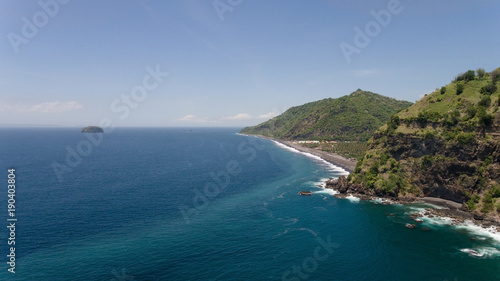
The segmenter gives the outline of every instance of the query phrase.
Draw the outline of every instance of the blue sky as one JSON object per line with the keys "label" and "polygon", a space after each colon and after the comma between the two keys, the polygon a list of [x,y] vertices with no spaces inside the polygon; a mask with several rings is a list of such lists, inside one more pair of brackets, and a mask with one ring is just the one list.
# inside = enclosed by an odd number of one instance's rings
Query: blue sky
{"label": "blue sky", "polygon": [[[49,0],[33,1],[2,0],[0,7],[0,124],[80,126],[99,124],[105,119],[115,126],[177,126],[242,126],[258,124],[292,106],[329,97],[335,98],[349,94],[359,88],[403,100],[416,101],[424,94],[449,83],[456,75],[469,69],[483,68],[490,71],[500,66],[500,37],[497,30],[500,25],[500,1],[490,0],[465,1],[459,0],[426,1],[396,0],[365,1],[353,0],[286,0],[266,1],[262,0],[106,1]],[[341,46],[350,45],[355,52],[346,55]],[[380,15],[378,22],[373,13]]]}

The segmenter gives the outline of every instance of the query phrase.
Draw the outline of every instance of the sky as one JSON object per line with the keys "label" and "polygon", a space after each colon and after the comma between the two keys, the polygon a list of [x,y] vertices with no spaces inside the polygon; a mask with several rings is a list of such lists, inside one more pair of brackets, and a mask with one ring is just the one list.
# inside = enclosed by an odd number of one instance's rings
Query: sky
{"label": "sky", "polygon": [[484,68],[487,72],[500,67],[500,35],[500,0],[462,0],[369,0],[181,0],[158,1],[92,0],[40,0],[34,1],[0,0],[0,126],[35,126],[40,125],[78,127],[111,123],[118,127],[241,127],[260,123],[280,114],[290,107],[326,98],[337,98],[361,89],[402,100],[415,102],[425,94],[451,82],[455,76],[470,69]]}

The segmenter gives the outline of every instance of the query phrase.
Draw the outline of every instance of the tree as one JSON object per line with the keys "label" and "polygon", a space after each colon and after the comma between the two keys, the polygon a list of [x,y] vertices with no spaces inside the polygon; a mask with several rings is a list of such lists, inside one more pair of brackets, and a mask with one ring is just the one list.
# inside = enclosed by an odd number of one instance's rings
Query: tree
{"label": "tree", "polygon": [[441,87],[440,92],[440,94],[445,94],[446,90],[446,86],[442,86],[444,87]]}
{"label": "tree", "polygon": [[492,125],[494,118],[494,116],[490,114],[487,113],[485,107],[481,106],[480,106],[478,110],[476,115],[478,119],[478,124],[482,127],[488,127]]}
{"label": "tree", "polygon": [[493,83],[498,82],[496,81],[500,80],[500,68],[498,68],[496,69],[490,73],[490,77],[491,77]]}
{"label": "tree", "polygon": [[472,105],[469,105],[466,110],[467,116],[466,120],[470,120],[470,119],[474,118],[477,112],[477,108]]}
{"label": "tree", "polygon": [[485,97],[484,95],[480,101],[479,101],[478,105],[481,106],[485,107],[486,108],[490,107],[491,103],[491,99],[489,95],[485,95]]}
{"label": "tree", "polygon": [[480,93],[490,95],[497,91],[497,87],[494,83],[490,83],[480,89]]}
{"label": "tree", "polygon": [[471,81],[475,79],[475,71],[471,70],[468,70],[466,73],[460,74],[456,77],[455,81],[459,82],[460,81],[464,81],[466,82]]}
{"label": "tree", "polygon": [[462,83],[458,83],[456,87],[456,95],[460,95],[463,91],[464,89],[464,85]]}
{"label": "tree", "polygon": [[471,81],[475,79],[475,71],[471,70],[468,70],[464,75],[464,81],[467,81],[465,82]]}
{"label": "tree", "polygon": [[484,69],[482,68],[478,68],[476,71],[477,74],[479,79],[482,79],[485,75],[486,73]]}

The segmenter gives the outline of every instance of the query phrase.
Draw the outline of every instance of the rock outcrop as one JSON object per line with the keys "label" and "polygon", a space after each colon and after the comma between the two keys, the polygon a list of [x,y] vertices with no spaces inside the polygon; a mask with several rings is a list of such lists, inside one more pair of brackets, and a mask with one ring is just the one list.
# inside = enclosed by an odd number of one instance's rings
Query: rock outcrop
{"label": "rock outcrop", "polygon": [[80,131],[83,133],[104,133],[104,131],[101,127],[95,126],[88,126],[84,128]]}

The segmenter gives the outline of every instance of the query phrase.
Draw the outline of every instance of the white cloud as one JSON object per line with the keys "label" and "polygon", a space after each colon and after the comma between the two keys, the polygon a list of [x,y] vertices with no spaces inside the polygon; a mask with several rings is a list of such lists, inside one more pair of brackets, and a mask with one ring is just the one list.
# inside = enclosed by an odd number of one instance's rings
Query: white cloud
{"label": "white cloud", "polygon": [[213,122],[205,118],[197,117],[197,116],[190,114],[187,115],[181,118],[177,119],[175,119],[175,121],[192,122],[198,122],[202,123],[207,122]]}
{"label": "white cloud", "polygon": [[250,115],[246,113],[239,113],[241,114],[236,114],[238,115],[223,118],[223,119],[228,120],[246,120],[254,118]]}
{"label": "white cloud", "polygon": [[84,107],[75,101],[65,102],[57,101],[52,102],[46,102],[31,106],[22,105],[18,105],[0,104],[0,111],[26,112],[56,113],[78,109],[82,109],[80,108]]}
{"label": "white cloud", "polygon": [[189,114],[191,115],[187,115],[177,120],[182,121],[192,121],[196,119],[196,117],[197,116],[193,115]]}
{"label": "white cloud", "polygon": [[32,106],[27,109],[27,111],[35,112],[50,113],[54,113],[73,110],[82,108],[82,105],[79,104],[75,101],[65,102],[56,101],[52,102],[47,102]]}
{"label": "white cloud", "polygon": [[11,109],[11,106],[7,104],[0,103],[0,112],[2,111],[6,111]]}
{"label": "white cloud", "polygon": [[261,119],[270,119],[277,116],[278,115],[274,112],[268,112],[270,113],[259,115],[258,118]]}

